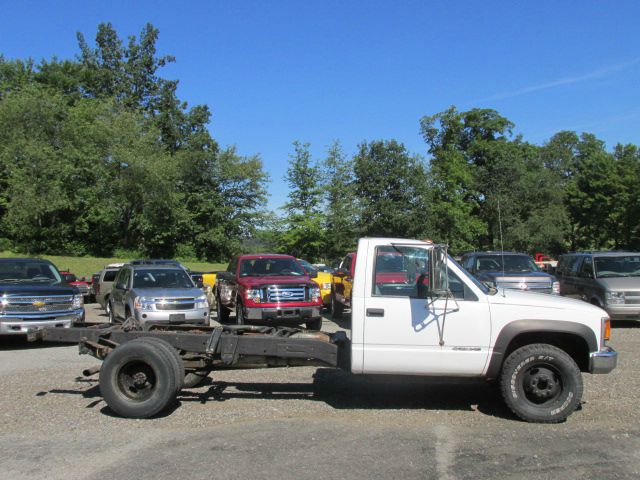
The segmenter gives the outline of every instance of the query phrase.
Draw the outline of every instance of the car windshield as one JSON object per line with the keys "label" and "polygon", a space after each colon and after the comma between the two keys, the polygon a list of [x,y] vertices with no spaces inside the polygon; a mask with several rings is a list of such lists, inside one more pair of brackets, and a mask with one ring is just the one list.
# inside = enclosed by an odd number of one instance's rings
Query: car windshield
{"label": "car windshield", "polygon": [[301,266],[297,261],[292,258],[257,258],[242,260],[240,264],[240,277],[253,276],[302,276],[306,274],[305,270]]}
{"label": "car windshield", "polygon": [[17,260],[13,261],[5,262],[0,263],[0,283],[34,283],[53,284],[60,283],[62,279],[56,268],[51,264],[47,262],[28,262]]}
{"label": "car windshield", "polygon": [[174,268],[168,269],[136,269],[133,274],[133,288],[195,288],[191,279],[183,269]]}
{"label": "car windshield", "polygon": [[597,278],[628,277],[635,277],[640,276],[640,255],[626,255],[624,256],[617,256],[595,257],[594,261],[595,265],[595,273]]}
{"label": "car windshield", "polygon": [[301,259],[298,259],[298,261],[307,272],[312,274],[313,273],[318,271],[318,269],[311,264],[305,260]]}
{"label": "car windshield", "polygon": [[447,261],[457,266],[461,273],[474,283],[474,285],[480,289],[480,290],[486,294],[489,294],[490,292],[486,285],[481,282],[476,278],[468,272],[451,257],[449,256]]}
{"label": "car windshield", "polygon": [[[476,260],[476,271],[480,272],[485,271],[502,271],[514,273],[538,271],[540,270],[531,258],[525,255],[510,255],[506,254],[504,255],[478,256]],[[503,266],[503,258],[504,260],[504,269]]]}

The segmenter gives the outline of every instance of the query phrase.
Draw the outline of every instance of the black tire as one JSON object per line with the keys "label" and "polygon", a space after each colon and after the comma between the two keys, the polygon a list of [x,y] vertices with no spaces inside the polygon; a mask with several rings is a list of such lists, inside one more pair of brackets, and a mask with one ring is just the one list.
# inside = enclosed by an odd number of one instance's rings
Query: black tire
{"label": "black tire", "polygon": [[236,322],[234,322],[238,325],[245,325],[246,321],[245,317],[244,310],[242,303],[239,298],[238,298],[236,302]]}
{"label": "black tire", "polygon": [[222,305],[219,296],[216,296],[216,301],[217,319],[219,323],[228,323],[230,315],[230,310],[226,307]]}
{"label": "black tire", "polygon": [[178,380],[170,357],[160,345],[147,341],[133,340],[115,348],[106,358],[101,366],[99,379],[101,393],[109,408],[119,415],[128,418],[148,418],[158,414],[175,402],[177,391],[176,387]]}
{"label": "black tire", "polygon": [[113,310],[113,306],[111,302],[111,300],[109,300],[107,304],[107,311],[109,323],[113,325],[114,324],[118,323]]}
{"label": "black tire", "polygon": [[167,342],[157,337],[140,337],[132,341],[139,341],[151,343],[158,346],[165,351],[166,354],[171,357],[171,360],[175,375],[178,380],[176,383],[176,394],[184,387],[184,380],[186,376],[184,363],[177,349],[175,348]]}
{"label": "black tire", "polygon": [[506,405],[520,418],[528,422],[547,423],[558,423],[564,421],[579,406],[583,391],[583,385],[581,373],[575,361],[563,350],[547,344],[532,344],[520,348],[511,353],[502,366],[500,382],[500,390]]}
{"label": "black tire", "polygon": [[109,296],[105,296],[104,300],[105,304],[105,305],[104,309],[106,314],[109,315],[110,308],[111,308]]}
{"label": "black tire", "polygon": [[309,330],[319,331],[322,327],[322,321],[323,321],[322,317],[318,317],[306,322],[306,328]]}
{"label": "black tire", "polygon": [[193,372],[190,372],[185,375],[183,384],[184,388],[196,388],[200,386],[205,383],[209,375],[210,371],[206,370],[198,370]]}
{"label": "black tire", "polygon": [[332,318],[335,319],[341,319],[343,315],[344,309],[344,308],[343,304],[336,300],[335,295],[332,291],[331,298],[331,306]]}

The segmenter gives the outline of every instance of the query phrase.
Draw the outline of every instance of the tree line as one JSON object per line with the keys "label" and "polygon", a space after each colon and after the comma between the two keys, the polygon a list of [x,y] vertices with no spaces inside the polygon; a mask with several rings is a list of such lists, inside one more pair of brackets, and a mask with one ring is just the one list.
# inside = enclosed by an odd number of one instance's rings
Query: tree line
{"label": "tree line", "polygon": [[640,154],[637,146],[617,144],[611,152],[593,134],[562,131],[542,145],[534,145],[513,134],[514,124],[493,109],[477,109],[461,112],[453,107],[420,120],[419,127],[425,142],[425,157],[411,153],[396,139],[362,142],[353,156],[346,155],[339,141],[333,142],[323,158],[313,159],[308,143],[294,142],[285,179],[289,186],[288,202],[276,213],[266,211],[268,176],[259,156],[239,156],[234,147],[221,148],[207,129],[211,113],[206,105],[189,106],[177,96],[178,81],[161,77],[158,70],[176,59],[156,54],[157,29],[148,23],[137,38],[120,39],[111,24],[99,24],[94,46],[78,33],[79,54],[72,60],[10,60],[0,57],[0,248],[31,253],[175,257],[224,261],[240,251],[271,249],[315,260],[332,261],[355,247],[358,236],[388,236],[431,239],[448,243],[454,252],[500,248],[500,230],[504,248],[527,252],[542,251],[555,254],[572,249],[640,249]]}

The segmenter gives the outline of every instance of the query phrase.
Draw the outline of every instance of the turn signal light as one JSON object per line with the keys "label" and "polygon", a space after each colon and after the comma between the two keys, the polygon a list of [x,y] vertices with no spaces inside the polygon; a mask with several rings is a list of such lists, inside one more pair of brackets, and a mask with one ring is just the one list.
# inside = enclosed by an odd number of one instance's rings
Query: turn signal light
{"label": "turn signal light", "polygon": [[604,329],[604,340],[608,341],[609,339],[610,341],[611,327],[611,321],[608,317],[606,320],[605,318]]}

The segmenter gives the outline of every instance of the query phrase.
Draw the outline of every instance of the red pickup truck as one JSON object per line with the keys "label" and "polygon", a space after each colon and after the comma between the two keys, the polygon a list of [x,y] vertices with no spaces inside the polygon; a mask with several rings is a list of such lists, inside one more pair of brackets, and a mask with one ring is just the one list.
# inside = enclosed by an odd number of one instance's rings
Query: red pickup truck
{"label": "red pickup truck", "polygon": [[227,271],[217,274],[215,288],[215,296],[218,319],[221,323],[229,322],[231,311],[235,311],[236,324],[291,325],[306,324],[307,329],[320,331],[322,324],[321,310],[322,300],[319,286],[311,280],[314,275],[307,272],[294,257],[288,255],[270,254],[254,254],[234,257],[229,264]]}

